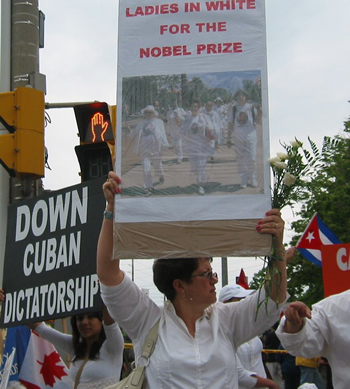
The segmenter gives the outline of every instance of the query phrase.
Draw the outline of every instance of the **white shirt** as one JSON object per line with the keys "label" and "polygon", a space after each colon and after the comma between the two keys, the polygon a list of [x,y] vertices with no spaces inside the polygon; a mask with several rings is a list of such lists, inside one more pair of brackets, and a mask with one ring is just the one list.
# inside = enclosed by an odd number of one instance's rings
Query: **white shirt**
{"label": "white shirt", "polygon": [[[167,301],[164,307],[159,307],[128,278],[125,274],[122,283],[117,286],[106,286],[101,283],[101,295],[111,315],[133,340],[134,344],[135,358],[139,356],[146,336],[153,325],[160,318],[158,338],[154,351],[150,358],[150,363],[146,369],[146,388],[159,389],[165,388],[180,389],[188,388],[206,389],[238,389],[235,349],[241,344],[272,326],[278,319],[280,310],[273,301],[269,301],[266,314],[265,304],[261,306],[255,319],[258,303],[259,292],[249,296],[241,302],[234,304],[215,303],[206,310],[203,315],[196,323],[196,336],[192,337],[182,319],[178,317],[171,302]],[[264,291],[260,297],[264,299]]]}
{"label": "white shirt", "polygon": [[295,334],[289,334],[282,331],[285,323],[285,316],[281,321],[276,333],[280,339],[284,348],[289,351],[292,355],[310,358],[316,357],[320,355],[327,358],[331,366],[333,383],[335,389],[349,389],[350,373],[349,369],[350,361],[350,290],[331,296],[319,302],[312,307],[312,320],[305,319],[305,323],[301,331]]}
{"label": "white shirt", "polygon": [[[119,382],[123,359],[124,340],[117,323],[104,327],[107,338],[100,349],[99,356],[96,360],[89,360],[85,365],[81,374],[78,388],[84,389],[91,388],[104,388],[115,383]],[[61,333],[43,323],[34,330],[43,338],[47,340],[51,343],[58,349],[69,354],[73,359],[74,353],[72,339],[72,335]],[[84,360],[80,359],[71,363],[69,371],[69,375],[74,383],[78,371]]]}
{"label": "white shirt", "polygon": [[[254,338],[243,344],[237,349],[237,354],[240,360],[243,367],[248,373],[251,377],[254,374],[260,377],[266,378],[266,374],[262,360],[262,354],[263,345],[261,341],[258,337],[254,337]],[[256,378],[252,377],[249,384],[248,383],[240,380],[239,385],[239,389],[247,389],[255,387],[257,380]],[[255,380],[255,382],[252,386],[252,384]]]}
{"label": "white shirt", "polygon": [[136,155],[140,153],[144,156],[150,153],[159,153],[163,151],[169,147],[164,127],[164,123],[161,119],[153,118],[149,120],[145,119],[139,121],[135,129],[132,131],[131,136],[136,140],[133,151]]}

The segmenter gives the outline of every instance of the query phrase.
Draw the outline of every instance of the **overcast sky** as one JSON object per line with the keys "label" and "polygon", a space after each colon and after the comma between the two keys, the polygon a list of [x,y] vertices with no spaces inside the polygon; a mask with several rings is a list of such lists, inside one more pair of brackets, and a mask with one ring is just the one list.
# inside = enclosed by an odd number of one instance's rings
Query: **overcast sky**
{"label": "overcast sky", "polygon": [[[320,147],[323,135],[333,136],[342,132],[344,121],[349,117],[350,83],[350,46],[349,42],[350,30],[350,0],[266,0],[269,104],[270,142],[271,156],[281,149],[279,141],[288,142],[296,137],[305,143],[309,135]],[[47,92],[46,101],[52,103],[76,101],[105,101],[112,105],[116,103],[116,64],[118,17],[118,0],[39,0],[39,7],[45,15],[45,48],[40,50],[40,70],[47,77]],[[78,144],[77,127],[72,109],[50,109],[48,112],[53,122],[46,127],[46,145],[49,151],[49,161],[52,171],[46,170],[44,184],[46,189],[59,189],[79,183],[79,167],[73,147]],[[258,261],[256,266],[249,264],[248,274],[252,274],[262,267]]]}

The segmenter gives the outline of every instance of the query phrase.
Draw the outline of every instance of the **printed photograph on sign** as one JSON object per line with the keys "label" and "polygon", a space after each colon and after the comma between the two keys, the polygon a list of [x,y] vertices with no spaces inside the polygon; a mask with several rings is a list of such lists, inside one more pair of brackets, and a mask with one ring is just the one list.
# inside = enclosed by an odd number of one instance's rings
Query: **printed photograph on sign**
{"label": "printed photograph on sign", "polygon": [[262,113],[261,71],[247,71],[159,75],[155,76],[125,77],[122,81],[122,178],[123,186],[122,197],[157,197],[180,196],[251,195],[264,193],[263,138]]}

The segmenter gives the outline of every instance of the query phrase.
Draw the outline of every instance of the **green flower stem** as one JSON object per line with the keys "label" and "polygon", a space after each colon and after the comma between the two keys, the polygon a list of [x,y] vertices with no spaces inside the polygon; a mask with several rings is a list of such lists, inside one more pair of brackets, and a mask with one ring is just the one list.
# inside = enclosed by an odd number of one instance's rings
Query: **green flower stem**
{"label": "green flower stem", "polygon": [[[313,179],[313,175],[320,159],[320,154],[314,143],[308,138],[312,150],[312,154],[303,147],[303,143],[296,139],[289,144],[284,143],[280,143],[284,150],[283,154],[278,152],[276,157],[270,159],[273,177],[273,186],[271,189],[271,200],[272,208],[282,209],[286,206],[292,206],[308,196],[308,182]],[[265,258],[263,269],[266,270],[266,279],[259,286],[259,297],[263,287],[266,289],[265,298],[258,306],[257,311],[263,303],[267,304],[270,298],[278,304],[286,299],[286,294],[287,276],[285,258],[285,250],[282,242],[277,241],[275,237],[272,238],[271,254]],[[286,174],[293,175],[293,182],[283,181]]]}
{"label": "green flower stem", "polygon": [[285,256],[285,250],[283,245],[281,242],[277,242],[274,236],[272,238],[271,255],[265,258],[266,275],[265,279],[259,288],[259,298],[260,296],[261,290],[264,286],[265,290],[265,298],[263,301],[257,300],[259,301],[256,313],[257,316],[258,311],[262,304],[265,304],[266,313],[267,311],[268,300],[271,299],[276,303],[277,307],[280,302],[285,300],[286,296],[287,280],[287,276]]}

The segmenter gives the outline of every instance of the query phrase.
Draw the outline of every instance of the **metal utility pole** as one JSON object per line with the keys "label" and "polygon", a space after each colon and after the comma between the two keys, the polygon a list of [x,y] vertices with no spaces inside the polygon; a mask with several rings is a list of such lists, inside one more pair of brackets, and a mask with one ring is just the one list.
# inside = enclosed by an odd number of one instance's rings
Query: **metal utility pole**
{"label": "metal utility pole", "polygon": [[[11,0],[1,0],[0,16],[1,20],[0,41],[0,93],[10,91],[10,71],[11,63],[10,58],[11,48],[10,50],[11,42]],[[9,182],[8,173],[2,168],[0,168],[0,283],[2,282],[3,274],[3,267],[5,252],[5,246],[7,223],[7,207],[9,203]],[[0,134],[7,133],[7,132],[1,124],[0,127]]]}
{"label": "metal utility pole", "polygon": [[12,17],[11,63],[11,90],[15,89],[19,86],[25,86],[30,85],[30,75],[36,72],[39,72],[39,18],[38,1],[36,0],[27,1],[19,0],[12,0],[12,7],[11,11]]}
{"label": "metal utility pole", "polygon": [[[39,73],[39,46],[43,47],[42,36],[43,26],[40,26],[44,19],[38,8],[38,0],[25,1],[21,0],[11,0],[11,67],[10,86],[12,91],[21,86],[28,86],[46,92],[46,83],[45,76]],[[42,184],[41,179],[34,181],[30,178],[21,181],[15,178],[10,178],[10,203],[28,197],[33,197],[41,194]]]}
{"label": "metal utility pole", "polygon": [[[30,87],[45,93],[46,87],[46,83],[45,76],[39,73],[39,48],[43,46],[43,28],[44,16],[38,9],[38,0],[25,1],[23,0],[1,0],[1,43],[0,47],[1,51],[0,66],[1,71],[0,78],[0,92],[4,99],[7,92],[15,91],[19,87]],[[0,243],[0,279],[2,279],[2,270],[4,258],[4,251],[7,226],[7,210],[8,204],[26,197],[33,197],[41,193],[42,183],[40,178],[35,180],[28,178],[21,180],[13,178],[9,178],[8,173],[2,168],[0,168],[0,221],[0,232],[1,236]],[[12,138],[7,136],[10,132],[0,125],[0,135],[7,139]],[[43,160],[44,162],[44,150],[43,152]]]}
{"label": "metal utility pole", "polygon": [[228,266],[227,257],[222,257],[221,259],[222,277],[222,287],[227,285],[228,283]]}

